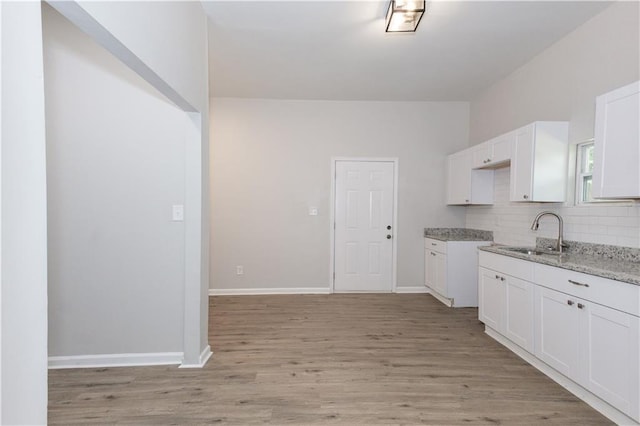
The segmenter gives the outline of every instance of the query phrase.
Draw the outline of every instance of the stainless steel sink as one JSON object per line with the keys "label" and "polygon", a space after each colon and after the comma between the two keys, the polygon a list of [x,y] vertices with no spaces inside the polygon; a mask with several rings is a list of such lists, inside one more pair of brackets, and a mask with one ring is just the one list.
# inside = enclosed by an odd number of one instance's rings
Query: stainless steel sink
{"label": "stainless steel sink", "polygon": [[560,255],[561,253],[557,251],[553,250],[543,250],[533,247],[503,247],[504,250],[506,250],[524,254],[529,255]]}

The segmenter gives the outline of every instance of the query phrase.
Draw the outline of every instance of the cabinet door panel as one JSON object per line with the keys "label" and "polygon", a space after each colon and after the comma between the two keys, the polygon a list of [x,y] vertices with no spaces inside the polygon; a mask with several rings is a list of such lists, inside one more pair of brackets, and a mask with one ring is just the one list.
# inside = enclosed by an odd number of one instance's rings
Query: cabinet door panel
{"label": "cabinet door panel", "polygon": [[624,197],[636,198],[640,197],[640,172],[638,166],[640,155],[640,81],[615,90],[596,99],[596,113],[594,147],[595,145],[593,180],[593,197],[626,198]]}
{"label": "cabinet door panel", "polygon": [[447,265],[446,266],[447,256],[436,252],[436,256],[434,256],[435,262],[435,271],[434,278],[435,290],[442,295],[448,298],[452,296],[448,294],[447,283],[447,275],[446,271]]}
{"label": "cabinet door panel", "polygon": [[534,125],[528,125],[516,131],[516,139],[513,147],[513,151],[510,174],[510,201],[530,201],[532,194],[532,177],[533,160],[534,138]]}
{"label": "cabinet door panel", "polygon": [[436,259],[437,253],[431,250],[425,250],[425,282],[426,286],[435,289],[436,285]]}
{"label": "cabinet door panel", "polygon": [[506,307],[504,329],[506,337],[533,354],[534,350],[534,305],[533,284],[529,282],[508,276],[506,279],[505,292],[505,309]]}
{"label": "cabinet door panel", "polygon": [[491,161],[491,147],[492,141],[488,141],[475,146],[472,152],[472,168],[479,168],[487,166]]}
{"label": "cabinet door panel", "polygon": [[578,382],[583,386],[598,396],[635,419],[639,421],[640,399],[639,389],[640,375],[640,358],[639,354],[640,338],[639,318],[622,312],[589,302],[581,302],[583,307],[580,311],[580,323],[581,327],[580,338],[580,359],[582,366]]}
{"label": "cabinet door panel", "polygon": [[536,319],[535,330],[536,330],[535,349],[536,356],[561,373],[571,378],[575,378],[578,370],[578,346],[579,318],[576,298],[546,288],[535,286]]}
{"label": "cabinet door panel", "polygon": [[511,132],[497,138],[493,140],[492,147],[492,163],[496,164],[505,162],[511,159],[512,151],[512,146],[515,140],[516,134],[515,132]]}
{"label": "cabinet door panel", "polygon": [[447,204],[456,205],[462,205],[471,203],[471,172],[470,153],[468,150],[448,156],[447,183]]}
{"label": "cabinet door panel", "polygon": [[479,320],[489,327],[501,333],[503,332],[503,309],[505,293],[504,289],[504,285],[497,276],[496,272],[483,268],[479,268]]}

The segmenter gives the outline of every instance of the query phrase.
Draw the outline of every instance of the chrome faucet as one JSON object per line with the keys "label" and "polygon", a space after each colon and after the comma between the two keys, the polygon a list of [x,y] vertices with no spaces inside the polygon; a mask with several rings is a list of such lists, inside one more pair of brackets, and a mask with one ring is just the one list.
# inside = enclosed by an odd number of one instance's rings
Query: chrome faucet
{"label": "chrome faucet", "polygon": [[563,219],[557,214],[550,211],[544,211],[537,214],[530,228],[535,231],[539,229],[539,221],[543,216],[548,215],[555,216],[558,220],[559,226],[558,233],[558,237],[556,245],[556,251],[562,253],[564,247],[566,247],[563,241]]}

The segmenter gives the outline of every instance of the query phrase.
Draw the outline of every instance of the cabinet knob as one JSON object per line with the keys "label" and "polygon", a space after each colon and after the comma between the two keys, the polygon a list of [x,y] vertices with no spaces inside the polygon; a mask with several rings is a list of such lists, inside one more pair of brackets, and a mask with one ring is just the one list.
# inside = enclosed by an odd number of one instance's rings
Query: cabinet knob
{"label": "cabinet knob", "polygon": [[469,203],[469,199],[465,199],[465,202],[468,203]]}
{"label": "cabinet knob", "polygon": [[525,199],[528,199],[530,197],[527,195],[523,195],[524,200]]}
{"label": "cabinet knob", "polygon": [[580,303],[578,303],[577,306],[579,309],[583,309],[585,306],[584,304]]}
{"label": "cabinet knob", "polygon": [[567,300],[567,304],[570,306],[573,306],[574,305],[574,301],[570,300]]}
{"label": "cabinet knob", "polygon": [[391,228],[391,225],[389,225],[385,228],[388,230],[391,230],[392,226]]}
{"label": "cabinet knob", "polygon": [[431,252],[429,253],[433,256],[435,256],[437,255],[433,252]]}
{"label": "cabinet knob", "polygon": [[386,238],[389,239],[391,239],[393,237],[389,234],[387,234]]}
{"label": "cabinet knob", "polygon": [[485,161],[488,163],[490,163],[492,160],[490,158]]}
{"label": "cabinet knob", "polygon": [[502,281],[505,281],[505,277],[500,277],[501,282]]}
{"label": "cabinet knob", "polygon": [[500,276],[496,274],[495,277],[497,279],[501,278],[500,277]]}

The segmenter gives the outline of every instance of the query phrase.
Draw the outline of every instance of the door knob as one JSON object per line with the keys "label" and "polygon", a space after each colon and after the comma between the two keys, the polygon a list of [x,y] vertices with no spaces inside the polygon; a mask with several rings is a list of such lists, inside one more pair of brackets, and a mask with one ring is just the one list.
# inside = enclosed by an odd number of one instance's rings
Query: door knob
{"label": "door knob", "polygon": [[389,239],[391,239],[393,237],[389,234],[387,234],[386,238]]}

